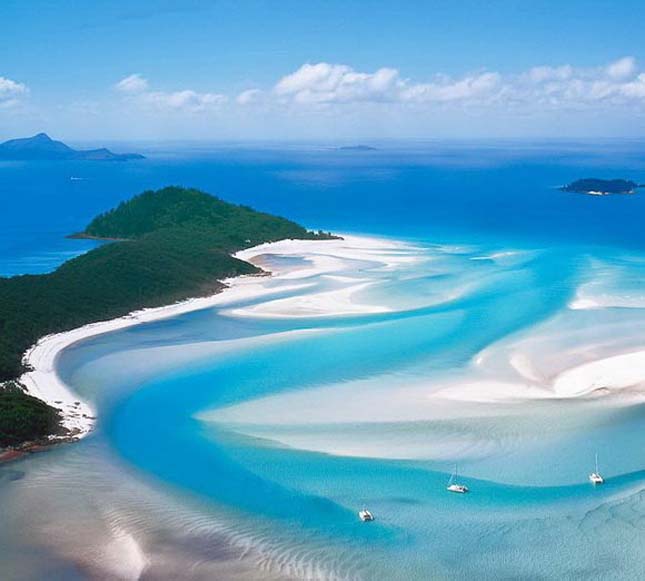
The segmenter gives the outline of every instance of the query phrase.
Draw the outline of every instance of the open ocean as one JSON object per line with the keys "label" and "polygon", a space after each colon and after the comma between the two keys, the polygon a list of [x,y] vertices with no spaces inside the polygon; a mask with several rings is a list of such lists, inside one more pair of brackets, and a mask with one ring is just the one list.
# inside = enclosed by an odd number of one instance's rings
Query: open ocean
{"label": "open ocean", "polygon": [[[97,244],[64,237],[83,228],[92,217],[141,191],[173,184],[199,188],[231,201],[288,217],[312,228],[384,238],[382,255],[340,256],[327,272],[298,278],[297,272],[312,257],[264,256],[291,275],[266,282],[268,294],[88,339],[67,349],[57,361],[61,377],[100,410],[97,430],[82,442],[0,467],[0,537],[2,579],[136,578],[141,571],[156,579],[196,578],[257,579],[640,579],[645,574],[645,400],[633,388],[602,396],[560,400],[524,396],[536,386],[550,385],[565,371],[605,358],[643,350],[645,327],[645,195],[597,197],[561,192],[558,186],[582,177],[623,178],[645,184],[645,142],[592,143],[460,142],[382,143],[377,151],[337,151],[324,146],[290,145],[147,148],[145,161],[122,163],[66,162],[0,163],[0,276],[42,273]],[[340,293],[355,284],[354,301],[369,308],[324,314],[309,310],[322,293]],[[456,462],[469,495],[449,495],[444,488]],[[587,481],[597,452],[606,484],[595,488]],[[366,505],[377,520],[363,525],[355,514]],[[297,305],[301,316],[284,316],[283,305]],[[598,371],[599,391],[614,380]]]}

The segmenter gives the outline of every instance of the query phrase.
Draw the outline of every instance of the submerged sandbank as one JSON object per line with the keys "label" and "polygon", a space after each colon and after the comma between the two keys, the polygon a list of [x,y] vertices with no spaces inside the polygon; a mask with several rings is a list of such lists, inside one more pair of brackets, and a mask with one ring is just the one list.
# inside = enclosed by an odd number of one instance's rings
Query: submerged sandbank
{"label": "submerged sandbank", "polygon": [[[461,422],[468,418],[488,418],[503,414],[548,415],[550,402],[603,398],[611,407],[630,405],[643,401],[642,383],[645,379],[645,353],[634,344],[612,345],[613,352],[595,344],[585,348],[578,335],[566,338],[565,327],[557,324],[546,333],[532,328],[526,338],[488,347],[473,358],[471,367],[458,377],[440,377],[435,374],[375,378],[322,386],[297,393],[272,395],[203,414],[203,419],[235,425],[238,431],[255,435],[257,425],[263,424],[262,437],[273,437],[284,444],[342,455],[375,455],[375,448],[368,443],[329,441],[307,436],[305,445],[295,426],[366,424],[447,421]],[[229,287],[219,294],[154,309],[143,310],[118,319],[92,324],[69,332],[43,338],[25,356],[34,370],[22,377],[30,393],[65,411],[65,425],[77,438],[86,435],[95,423],[95,410],[69,389],[56,373],[56,359],[62,350],[89,337],[200,309],[220,307],[225,315],[235,317],[289,319],[301,317],[312,318],[395,312],[402,308],[390,293],[378,292],[378,285],[415,270],[427,252],[409,244],[368,237],[347,236],[344,240],[314,241],[288,240],[256,246],[238,253],[236,257],[270,268],[272,277],[240,277],[225,281]],[[428,457],[431,448],[402,438],[395,448],[380,447],[376,455],[388,457]],[[455,455],[457,449],[473,450],[474,442],[464,436],[458,447],[452,439],[436,443],[429,456]],[[444,298],[447,303],[456,299],[451,284]],[[571,318],[584,316],[583,311],[569,311]],[[436,298],[429,294],[424,300],[435,302]],[[369,295],[372,285],[377,291]]]}
{"label": "submerged sandbank", "polygon": [[[193,298],[166,306],[139,310],[119,318],[89,324],[73,330],[43,337],[24,354],[24,363],[32,369],[20,378],[28,393],[61,410],[63,418],[63,426],[70,432],[65,437],[82,438],[92,430],[96,421],[96,411],[91,403],[82,399],[63,382],[57,372],[56,365],[59,354],[65,349],[88,338],[144,323],[172,317],[194,311],[260,297],[267,294],[275,293],[277,289],[266,287],[267,277],[252,275],[232,278],[222,281],[228,286],[223,291],[207,297]],[[288,283],[280,287],[281,291],[295,290],[308,286],[305,279],[327,273],[333,273],[346,260],[370,261],[380,256],[385,268],[405,258],[396,255],[405,245],[387,240],[363,236],[344,236],[344,239],[315,241],[309,240],[284,240],[273,243],[266,243],[239,252],[234,256],[252,263],[255,257],[270,255],[307,257],[307,267],[296,269],[272,265],[270,280],[283,279]],[[349,309],[353,312],[373,312],[382,310],[377,306],[365,305],[361,308],[352,306],[345,290],[341,290],[339,296],[346,300],[341,300],[333,293],[321,297],[314,308],[327,312],[340,312]],[[62,438],[52,436],[53,441]],[[281,313],[271,313],[275,316]]]}

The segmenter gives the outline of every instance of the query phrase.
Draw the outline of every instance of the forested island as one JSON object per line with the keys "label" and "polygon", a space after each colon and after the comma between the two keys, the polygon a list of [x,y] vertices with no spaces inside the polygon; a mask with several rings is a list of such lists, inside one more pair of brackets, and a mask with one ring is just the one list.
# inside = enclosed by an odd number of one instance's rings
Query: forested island
{"label": "forested island", "polygon": [[22,392],[17,380],[26,370],[22,355],[43,336],[76,328],[89,323],[116,318],[142,308],[163,306],[186,298],[210,295],[223,289],[222,278],[261,272],[258,268],[230,255],[238,251],[263,243],[287,239],[330,239],[335,237],[328,233],[311,231],[289,220],[230,203],[198,190],[178,187],[168,187],[157,191],[147,191],[98,216],[77,236],[106,239],[115,241],[68,261],[50,274],[0,277],[0,448],[56,432],[59,421],[56,410]]}
{"label": "forested island", "polygon": [[637,188],[644,187],[635,182],[622,179],[611,179],[611,180],[592,178],[583,178],[575,181],[562,187],[562,191],[581,193],[592,195],[627,194],[634,194]]}

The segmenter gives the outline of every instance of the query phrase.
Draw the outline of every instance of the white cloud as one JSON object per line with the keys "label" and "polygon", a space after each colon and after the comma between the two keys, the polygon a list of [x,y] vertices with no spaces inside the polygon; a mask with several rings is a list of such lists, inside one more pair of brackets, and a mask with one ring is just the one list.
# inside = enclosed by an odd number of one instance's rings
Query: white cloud
{"label": "white cloud", "polygon": [[197,112],[212,108],[216,108],[227,102],[227,97],[223,95],[214,93],[199,93],[192,90],[183,90],[174,92],[148,92],[142,95],[145,102],[155,106],[160,109],[193,112]]}
{"label": "white cloud", "polygon": [[526,74],[507,80],[507,95],[511,101],[531,107],[544,106],[550,108],[580,109],[604,106],[608,107],[645,106],[645,82],[642,74],[637,76],[638,69],[636,61],[633,57],[624,57],[605,66],[589,68],[576,68],[569,64],[556,67],[541,66],[533,68]]}
{"label": "white cloud", "polygon": [[633,80],[621,86],[621,92],[626,96],[630,98],[645,99],[645,73],[641,73]]}
{"label": "white cloud", "polygon": [[324,63],[302,65],[297,71],[282,78],[274,87],[275,94],[281,97],[291,99],[297,103],[346,103],[364,101],[387,101],[396,100],[397,94],[404,83],[400,78],[397,70],[388,68],[382,68],[373,73],[364,73],[356,72],[350,66]]}
{"label": "white cloud", "polygon": [[627,56],[606,65],[593,68],[577,68],[570,64],[555,66],[537,66],[515,75],[505,75],[492,71],[477,72],[457,78],[437,74],[429,82],[416,82],[402,77],[397,69],[381,68],[372,73],[356,71],[348,65],[324,63],[306,64],[280,79],[273,88],[274,97],[279,102],[307,106],[358,103],[385,103],[424,106],[457,104],[478,106],[497,105],[534,110],[538,108],[552,109],[560,107],[567,109],[595,106],[645,105],[645,73],[638,74],[638,67],[635,58]]}
{"label": "white cloud", "polygon": [[606,71],[609,76],[614,79],[619,80],[633,77],[637,68],[635,59],[632,57],[624,57],[610,64],[606,67]]}
{"label": "white cloud", "polygon": [[200,92],[191,88],[170,91],[160,90],[140,74],[131,74],[114,85],[124,104],[153,114],[209,114],[226,109],[230,123],[298,124],[305,119],[339,117],[358,124],[362,118],[370,127],[374,121],[393,124],[433,118],[442,119],[490,119],[490,123],[504,119],[543,120],[563,112],[580,118],[600,115],[605,119],[645,114],[645,72],[630,55],[611,62],[589,67],[580,67],[568,63],[544,64],[509,74],[486,69],[459,75],[433,74],[420,78],[408,78],[395,68],[383,67],[368,71],[358,70],[349,65],[324,62],[304,64],[267,87],[255,87],[227,96],[218,92]]}
{"label": "white cloud", "polygon": [[571,78],[573,74],[573,68],[569,64],[556,67],[546,66],[538,66],[533,68],[528,71],[527,76],[529,80],[535,83],[541,83],[541,82],[558,80],[561,81]]}
{"label": "white cloud", "polygon": [[126,95],[129,100],[143,107],[153,107],[159,110],[194,113],[219,107],[228,101],[227,96],[217,93],[202,93],[189,89],[170,92],[150,90],[148,81],[139,74],[132,74],[115,84],[115,88]]}
{"label": "white cloud", "polygon": [[425,83],[414,83],[401,77],[398,70],[391,68],[382,68],[372,73],[358,72],[346,65],[322,63],[304,65],[294,72],[280,79],[274,88],[275,94],[283,98],[288,98],[299,104],[374,102],[441,102],[460,101],[483,97],[491,94],[499,87],[500,77],[497,73],[486,72],[467,76],[456,80],[446,76],[437,76],[433,82]]}
{"label": "white cloud", "polygon": [[18,104],[21,97],[24,97],[28,92],[27,86],[19,82],[0,76],[0,108],[8,108]]}
{"label": "white cloud", "polygon": [[257,89],[251,89],[241,92],[236,98],[236,102],[241,105],[248,105],[259,102],[263,98],[264,94],[263,90]]}
{"label": "white cloud", "polygon": [[139,74],[132,74],[119,81],[115,86],[116,90],[126,93],[138,93],[146,91],[148,88],[148,81]]}
{"label": "white cloud", "polygon": [[440,82],[410,85],[402,91],[400,96],[402,100],[422,103],[479,100],[485,97],[495,96],[501,87],[501,76],[497,73],[488,72],[453,80],[445,77]]}

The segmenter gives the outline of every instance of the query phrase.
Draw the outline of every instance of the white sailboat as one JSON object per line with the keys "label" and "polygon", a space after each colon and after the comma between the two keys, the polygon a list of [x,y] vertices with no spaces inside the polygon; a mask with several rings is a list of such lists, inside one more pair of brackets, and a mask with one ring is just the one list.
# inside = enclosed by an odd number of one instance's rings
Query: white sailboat
{"label": "white sailboat", "polygon": [[601,475],[598,468],[598,455],[596,452],[595,457],[595,471],[589,475],[589,479],[591,483],[595,485],[604,484],[604,479]]}
{"label": "white sailboat", "polygon": [[364,522],[369,522],[374,520],[374,517],[370,511],[365,508],[364,508],[358,512],[359,518]]}
{"label": "white sailboat", "polygon": [[463,494],[469,492],[468,486],[457,483],[458,471],[456,464],[454,472],[451,476],[447,486],[447,491]]}

